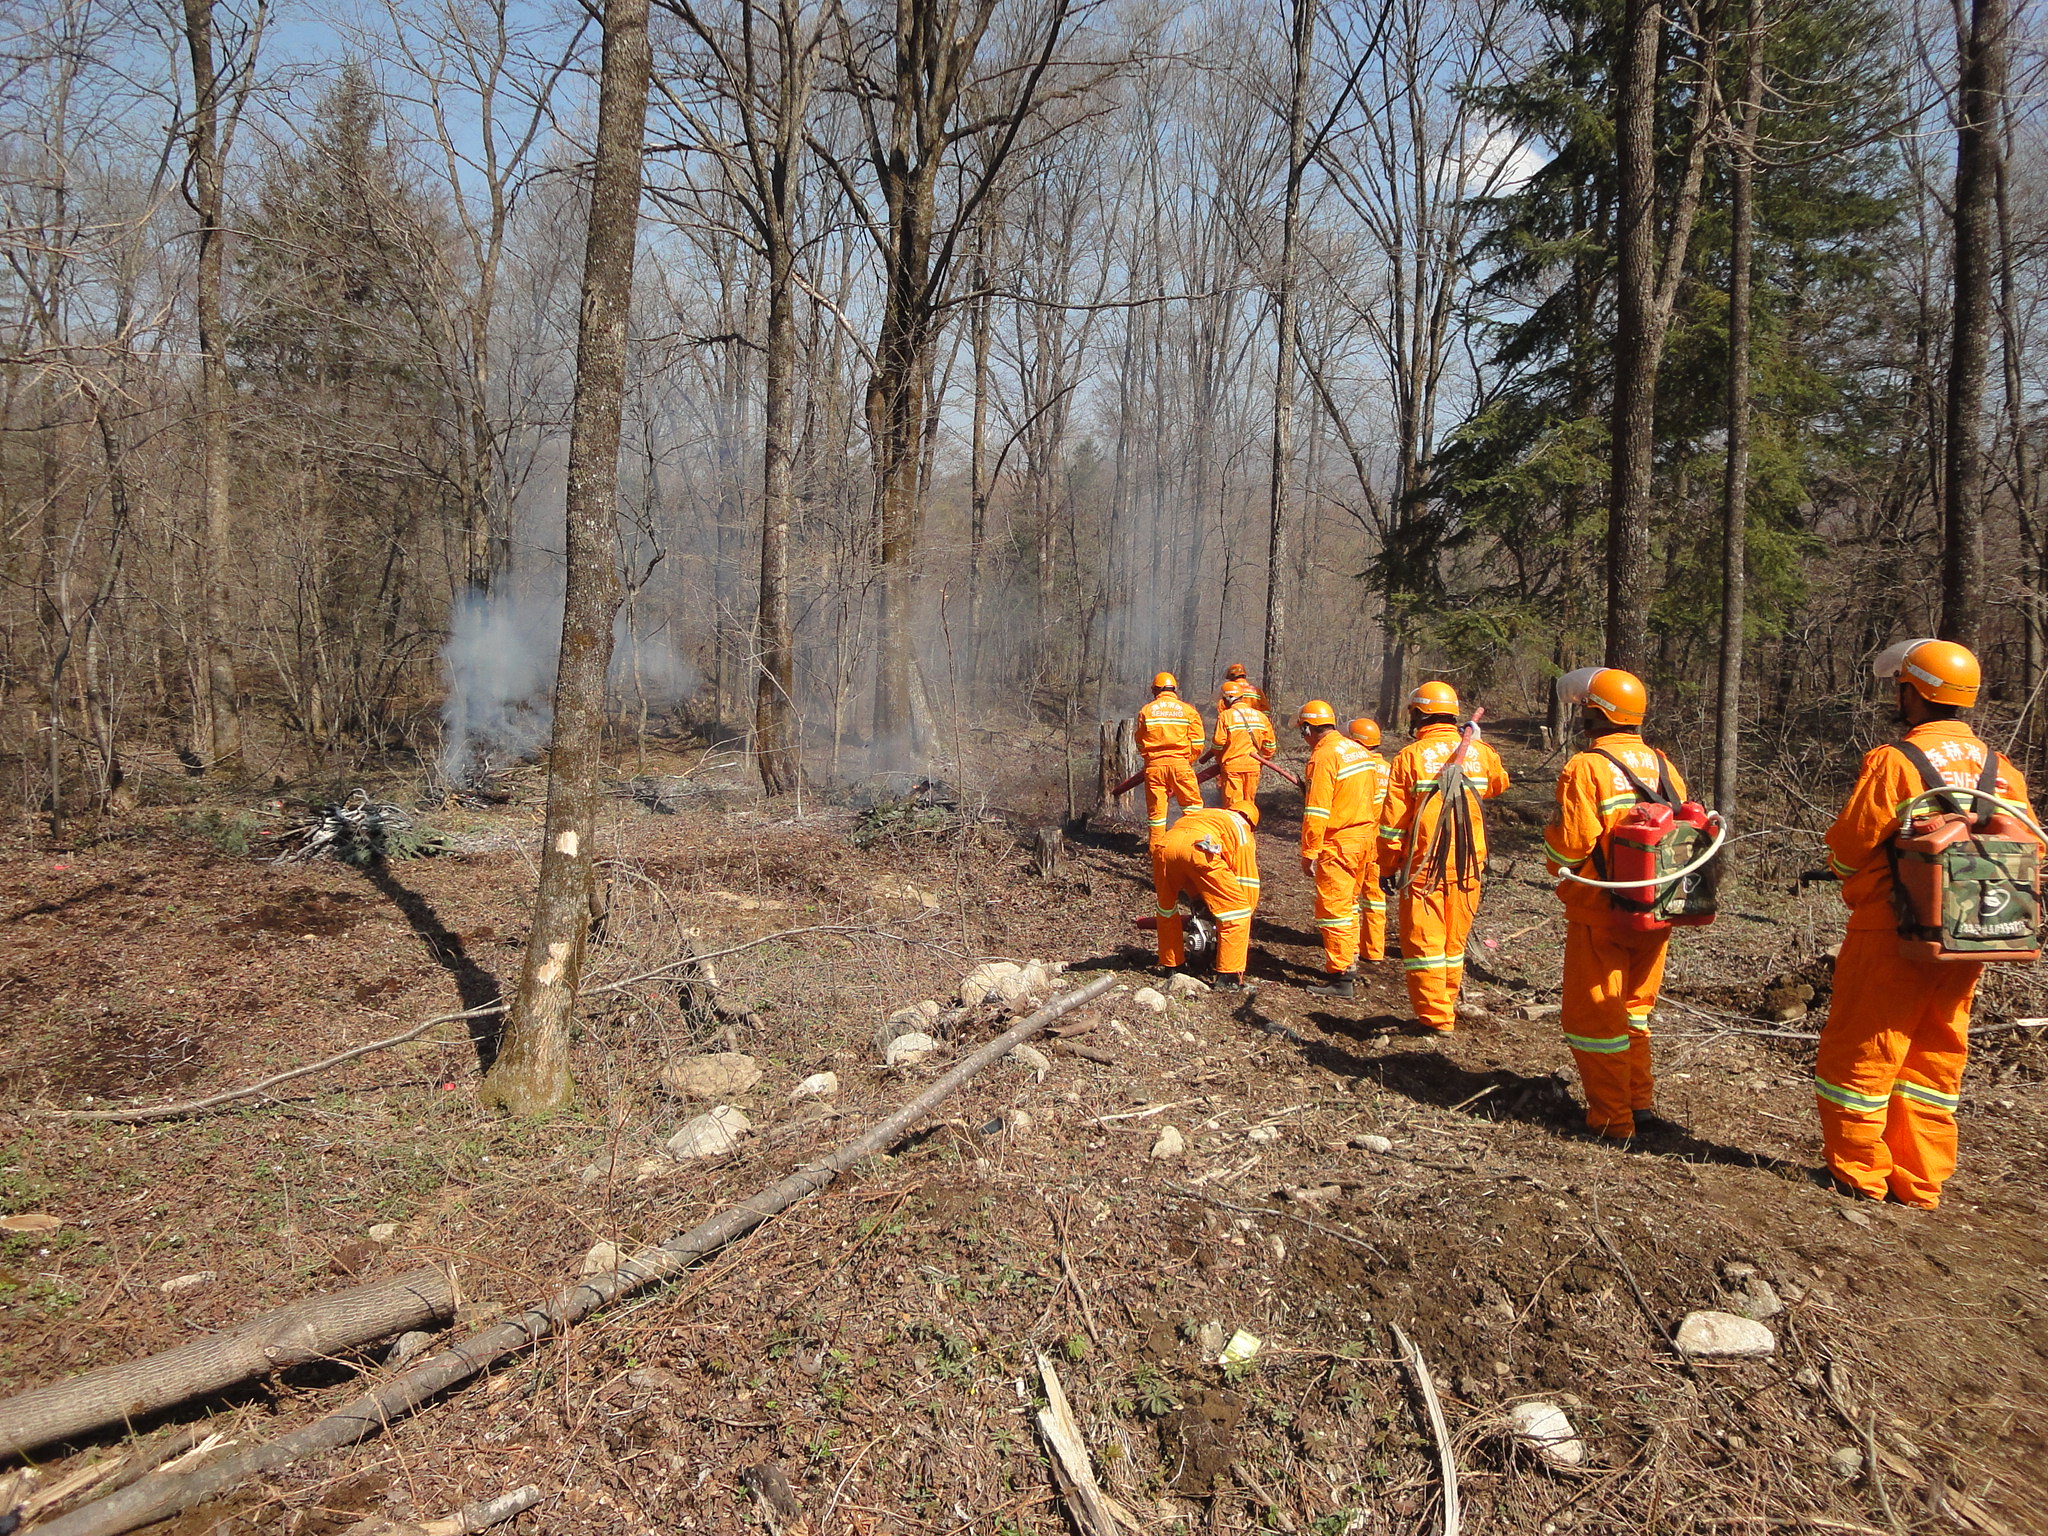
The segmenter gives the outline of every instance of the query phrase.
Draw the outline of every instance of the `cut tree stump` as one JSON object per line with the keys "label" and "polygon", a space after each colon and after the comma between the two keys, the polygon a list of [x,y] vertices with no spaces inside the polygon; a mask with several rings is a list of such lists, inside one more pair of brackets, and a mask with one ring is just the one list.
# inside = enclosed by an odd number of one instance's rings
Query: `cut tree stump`
{"label": "cut tree stump", "polygon": [[1034,864],[1039,878],[1050,879],[1056,875],[1060,867],[1063,849],[1063,835],[1061,829],[1056,827],[1043,827],[1036,829],[1033,847]]}
{"label": "cut tree stump", "polygon": [[445,1269],[427,1267],[349,1290],[308,1298],[160,1354],[104,1367],[0,1401],[0,1455],[12,1456],[115,1424],[288,1367],[329,1357],[341,1349],[439,1323],[453,1316],[456,1304],[453,1281]]}

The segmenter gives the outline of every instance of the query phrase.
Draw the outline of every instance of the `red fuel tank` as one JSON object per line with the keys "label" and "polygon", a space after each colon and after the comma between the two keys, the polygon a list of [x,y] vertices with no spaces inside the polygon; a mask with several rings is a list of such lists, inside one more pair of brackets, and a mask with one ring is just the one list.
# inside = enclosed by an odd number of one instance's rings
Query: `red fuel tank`
{"label": "red fuel tank", "polygon": [[[1706,910],[1685,910],[1691,905],[1670,883],[1659,885],[1648,883],[1678,866],[1664,846],[1679,829],[1708,831],[1710,818],[1703,806],[1689,801],[1676,809],[1655,801],[1637,805],[1613,827],[1608,839],[1609,879],[1618,882],[1644,881],[1612,892],[1619,927],[1647,932],[1673,926],[1698,926],[1713,922],[1714,913],[1709,902]],[[1690,886],[1696,875],[1678,884]]]}

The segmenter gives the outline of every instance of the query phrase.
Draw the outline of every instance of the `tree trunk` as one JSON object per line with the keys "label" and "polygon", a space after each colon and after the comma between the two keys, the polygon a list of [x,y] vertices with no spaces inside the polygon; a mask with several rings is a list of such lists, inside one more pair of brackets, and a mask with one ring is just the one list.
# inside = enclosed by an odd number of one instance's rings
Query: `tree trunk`
{"label": "tree trunk", "polygon": [[169,1406],[292,1366],[332,1358],[336,1351],[413,1329],[434,1326],[453,1315],[457,1301],[449,1270],[431,1266],[336,1293],[306,1298],[158,1354],[101,1367],[0,1402],[0,1456],[9,1457],[109,1425],[132,1421]]}
{"label": "tree trunk", "polygon": [[[793,266],[785,208],[772,218],[767,254],[769,282],[764,389],[764,499],[756,644],[759,661],[755,714],[755,753],[764,793],[771,796],[792,792],[797,786],[800,768],[792,727],[794,676],[787,579],[789,532],[793,499],[794,379],[796,350]],[[788,176],[778,181],[786,196]]]}
{"label": "tree trunk", "polygon": [[566,498],[566,581],[560,659],[556,678],[544,851],[520,986],[482,1092],[483,1101],[525,1116],[558,1108],[570,1097],[569,1034],[589,932],[606,678],[621,593],[615,535],[623,388],[644,151],[644,125],[651,66],[647,0],[606,0],[597,134],[582,292]]}
{"label": "tree trunk", "polygon": [[230,397],[223,315],[224,261],[222,134],[219,72],[215,55],[213,0],[183,0],[185,40],[195,88],[188,143],[189,194],[198,220],[194,305],[196,336],[200,356],[198,397],[201,491],[200,572],[207,767],[235,769],[243,748],[235,671],[228,635],[231,620],[228,553],[233,533],[229,489],[231,469],[228,412]]}
{"label": "tree trunk", "polygon": [[1717,685],[1715,779],[1716,804],[1730,817],[1736,809],[1742,668],[1745,636],[1747,488],[1751,424],[1751,334],[1754,184],[1763,74],[1763,40],[1759,34],[1760,0],[1750,0],[1746,14],[1745,60],[1740,116],[1732,149],[1727,402],[1728,424],[1723,506],[1721,645]]}
{"label": "tree trunk", "polygon": [[1616,59],[1615,126],[1617,172],[1617,315],[1612,389],[1607,564],[1606,664],[1639,672],[1646,657],[1648,583],[1650,560],[1649,518],[1653,452],[1657,350],[1653,337],[1657,271],[1655,255],[1655,98],[1662,17],[1658,0],[1626,0]]}
{"label": "tree trunk", "polygon": [[1953,220],[1953,314],[1944,439],[1945,468],[1942,525],[1942,638],[1976,647],[1983,620],[1985,458],[1981,436],[1991,314],[1992,270],[1997,258],[1991,229],[2009,48],[2008,0],[1973,0],[1969,30],[1962,52],[1958,98],[1957,157]]}
{"label": "tree trunk", "polygon": [[1270,701],[1279,701],[1283,685],[1281,658],[1285,636],[1290,518],[1290,485],[1294,448],[1296,361],[1294,263],[1306,144],[1306,95],[1316,24],[1316,0],[1293,0],[1293,57],[1288,109],[1288,153],[1280,255],[1275,294],[1276,357],[1269,485],[1269,535],[1265,618],[1262,657],[1262,685]]}

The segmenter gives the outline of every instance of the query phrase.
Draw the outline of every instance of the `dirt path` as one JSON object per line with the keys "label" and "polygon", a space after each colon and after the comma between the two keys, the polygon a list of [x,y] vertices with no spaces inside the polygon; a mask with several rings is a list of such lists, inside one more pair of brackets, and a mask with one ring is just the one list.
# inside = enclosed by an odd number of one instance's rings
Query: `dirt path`
{"label": "dirt path", "polygon": [[[1447,1398],[1474,1532],[1879,1530],[2040,1531],[2048,1389],[2040,1046],[2002,1038],[1973,1069],[1963,1112],[1964,1165],[1940,1214],[1846,1205],[1804,1179],[1817,1157],[1803,1043],[1725,1032],[1776,974],[1810,971],[1839,932],[1827,892],[1744,898],[1751,915],[1681,939],[1657,1040],[1664,1108],[1689,1134],[1627,1151],[1576,1140],[1569,1063],[1552,1022],[1520,1015],[1553,995],[1562,925],[1512,812],[1494,816],[1497,867],[1471,948],[1478,1016],[1445,1042],[1404,1037],[1396,966],[1355,1003],[1313,1002],[1288,984],[1319,965],[1289,796],[1275,796],[1260,844],[1266,879],[1249,1005],[1202,997],[1154,1014],[1122,990],[1093,1012],[1092,1061],[1054,1049],[1046,1078],[1015,1066],[981,1079],[929,1134],[767,1227],[694,1279],[499,1372],[381,1439],[164,1529],[334,1533],[369,1511],[431,1514],[533,1480],[548,1500],[513,1529],[570,1533],[758,1529],[773,1462],[814,1531],[993,1533],[1063,1530],[1031,1420],[1034,1348],[1054,1351],[1105,1480],[1155,1530],[1409,1532],[1434,1507],[1435,1466],[1381,1323],[1413,1335]],[[871,1032],[892,1007],[947,995],[977,957],[1046,955],[1080,966],[1142,966],[1129,921],[1150,905],[1136,841],[1105,836],[1044,883],[999,828],[907,835],[855,848],[852,812],[762,807],[734,794],[663,816],[623,807],[612,836],[624,860],[604,962],[622,967],[691,931],[702,948],[823,921],[875,932],[778,942],[719,965],[727,999],[760,1022],[732,1040],[673,988],[594,1012],[578,1045],[578,1111],[512,1127],[473,1108],[474,1051],[459,1035],[353,1065],[286,1104],[193,1123],[98,1129],[16,1118],[0,1166],[8,1209],[53,1211],[73,1224],[0,1250],[0,1375],[15,1387],[178,1341],[276,1300],[433,1258],[458,1263],[474,1317],[550,1288],[595,1241],[661,1238],[839,1140],[939,1068],[879,1069]],[[213,1089],[455,1004],[515,960],[529,867],[512,849],[400,866],[387,889],[347,870],[252,867],[158,836],[62,859],[0,859],[20,898],[0,924],[0,989],[15,1023],[0,1058],[16,1106]],[[761,1128],[730,1160],[633,1173],[694,1107],[655,1089],[663,1062],[717,1043],[749,1050],[766,1075],[740,1102]],[[1726,1302],[1747,1265],[1786,1301],[1773,1360],[1687,1371],[1664,1350],[1594,1226],[1595,1215],[1662,1323]],[[377,1360],[295,1372],[208,1406],[234,1438],[273,1434],[333,1402]],[[1562,1404],[1587,1443],[1579,1473],[1546,1472],[1508,1442],[1506,1410],[1534,1394]],[[1862,1439],[1843,1419],[1873,1420],[1883,1490],[1829,1466]],[[843,1083],[831,1107],[791,1106],[789,1086],[828,1067]],[[1249,1370],[1216,1366],[1217,1329],[1264,1341]],[[495,835],[524,829],[530,807],[475,818]],[[113,1438],[73,1450],[52,1476],[119,1449]],[[1186,1147],[1170,1161],[1149,1154],[1169,1124]],[[1000,1027],[985,1009],[960,1039]]]}

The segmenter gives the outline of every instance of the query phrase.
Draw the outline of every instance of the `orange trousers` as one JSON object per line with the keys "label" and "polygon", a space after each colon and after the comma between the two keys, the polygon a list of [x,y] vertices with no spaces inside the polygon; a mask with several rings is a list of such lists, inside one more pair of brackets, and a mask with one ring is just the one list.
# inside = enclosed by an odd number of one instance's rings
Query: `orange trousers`
{"label": "orange trousers", "polygon": [[1150,836],[1155,837],[1167,827],[1170,802],[1176,802],[1184,808],[1202,805],[1202,794],[1192,762],[1184,758],[1167,758],[1148,762],[1145,769],[1144,788]]}
{"label": "orange trousers", "polygon": [[1405,980],[1412,1009],[1420,1022],[1443,1033],[1455,1028],[1455,1010],[1461,988],[1465,944],[1480,897],[1479,881],[1465,887],[1447,881],[1428,887],[1405,886],[1400,898],[1399,927]]}
{"label": "orange trousers", "polygon": [[1238,877],[1225,865],[1201,866],[1185,860],[1154,858],[1153,868],[1157,913],[1157,951],[1160,964],[1174,968],[1184,964],[1183,921],[1177,908],[1183,892],[1200,897],[1216,920],[1218,932],[1215,968],[1219,973],[1240,974],[1246,969],[1252,915],[1257,903],[1257,889],[1247,890]]}
{"label": "orange trousers", "polygon": [[1262,768],[1255,762],[1248,767],[1240,768],[1225,765],[1219,773],[1220,793],[1220,805],[1227,810],[1253,806],[1261,778]]}
{"label": "orange trousers", "polygon": [[1835,1177],[1877,1199],[1890,1194],[1906,1205],[1933,1209],[1957,1161],[1956,1107],[1967,1057],[1969,1017],[1982,962],[1924,962],[1899,955],[1895,933],[1889,929],[1850,929],[1836,960],[1829,1016],[1820,1034],[1815,1071],[1816,1098],[1827,1162]]}
{"label": "orange trousers", "polygon": [[1360,882],[1372,872],[1377,828],[1371,825],[1355,825],[1326,834],[1319,851],[1315,871],[1315,919],[1324,947],[1326,973],[1339,973],[1353,968],[1360,952]]}
{"label": "orange trousers", "polygon": [[1386,957],[1386,943],[1388,900],[1379,883],[1378,840],[1376,834],[1368,846],[1368,857],[1360,871],[1357,898],[1360,909],[1360,930],[1359,955],[1365,961],[1380,961]]}
{"label": "orange trousers", "polygon": [[1671,930],[1637,931],[1569,921],[1565,952],[1560,1026],[1578,1069],[1587,1105],[1586,1124],[1606,1137],[1625,1138],[1634,1133],[1633,1113],[1651,1108],[1654,1084],[1651,1069],[1650,1016],[1662,982]]}

